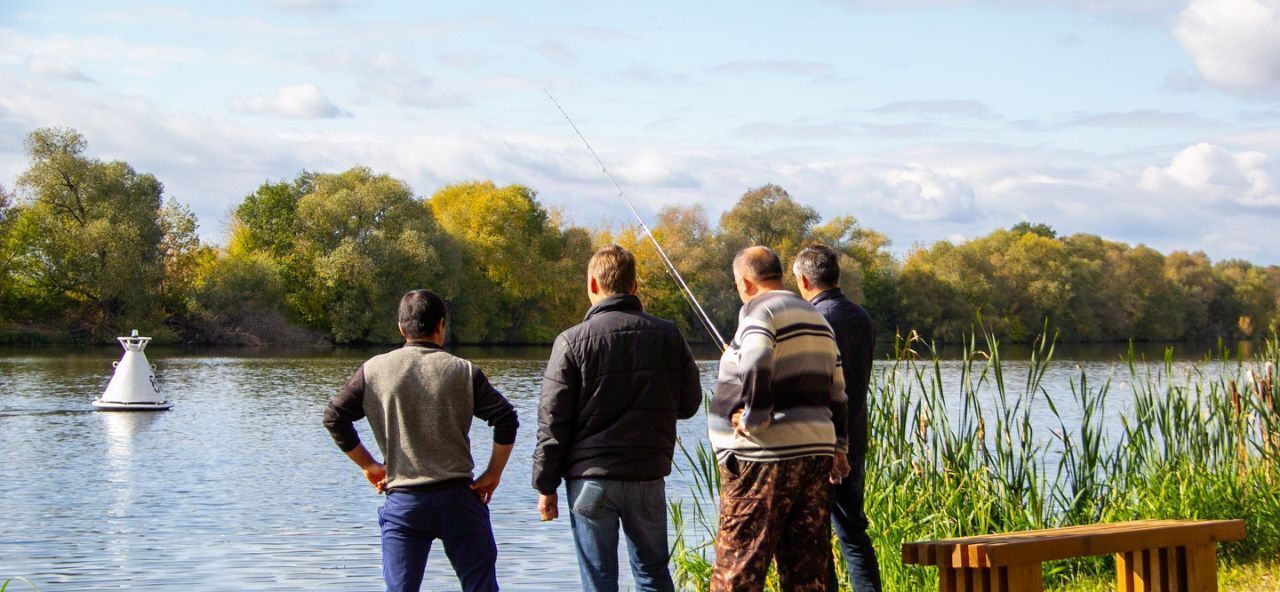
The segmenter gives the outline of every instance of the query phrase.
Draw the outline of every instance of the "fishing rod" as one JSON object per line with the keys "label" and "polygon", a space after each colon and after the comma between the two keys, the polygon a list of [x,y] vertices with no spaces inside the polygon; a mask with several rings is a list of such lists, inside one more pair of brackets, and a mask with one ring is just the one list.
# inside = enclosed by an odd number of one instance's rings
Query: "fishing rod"
{"label": "fishing rod", "polygon": [[698,319],[708,333],[722,351],[726,349],[726,343],[693,293],[678,271],[653,233],[636,210],[633,204],[613,175],[568,114],[551,93],[544,87],[544,91],[582,141],[584,145],[600,166],[602,171],[616,189],[619,196],[651,242],[665,265],[667,271],[675,281],[680,289],[681,293],[693,308]]}

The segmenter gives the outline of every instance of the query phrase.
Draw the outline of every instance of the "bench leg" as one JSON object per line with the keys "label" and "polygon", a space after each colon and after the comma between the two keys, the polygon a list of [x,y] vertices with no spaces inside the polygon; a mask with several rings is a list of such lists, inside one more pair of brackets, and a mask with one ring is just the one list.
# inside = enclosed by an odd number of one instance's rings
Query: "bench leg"
{"label": "bench leg", "polygon": [[1162,548],[1120,553],[1116,554],[1117,592],[1217,592],[1216,567],[1216,548],[1213,544],[1203,545]]}
{"label": "bench leg", "polygon": [[1039,564],[1004,567],[980,568],[957,568],[939,567],[939,592],[1043,592],[1042,570]]}

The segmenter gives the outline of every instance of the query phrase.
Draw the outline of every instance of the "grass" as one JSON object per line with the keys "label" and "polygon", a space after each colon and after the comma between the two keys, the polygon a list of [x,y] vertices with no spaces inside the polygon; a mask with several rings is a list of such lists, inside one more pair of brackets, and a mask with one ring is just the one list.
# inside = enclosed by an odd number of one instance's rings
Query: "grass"
{"label": "grass", "polygon": [[[1275,377],[1280,355],[1274,335],[1259,354],[1243,360],[1224,347],[1196,364],[1174,364],[1171,350],[1154,363],[1146,363],[1130,350],[1127,369],[1114,382],[1077,369],[1068,393],[1050,394],[1041,384],[1053,364],[1054,339],[1038,339],[1028,360],[1004,361],[996,337],[986,333],[965,343],[958,374],[945,368],[935,347],[914,335],[896,342],[894,357],[873,376],[869,422],[871,435],[866,505],[886,590],[936,591],[936,572],[897,561],[901,543],[949,537],[1149,518],[1214,519],[1241,518],[1247,522],[1248,539],[1220,546],[1220,555],[1230,567],[1222,577],[1224,589],[1261,590],[1275,582],[1280,548],[1280,382]],[[673,524],[680,535],[673,554],[679,586],[700,591],[708,586],[718,481],[714,458],[702,445],[682,450],[693,469],[693,492],[672,507]],[[1046,588],[1066,590],[1104,590],[1115,572],[1111,556],[1045,564]],[[1032,418],[1047,413],[1052,419],[1049,429]]]}
{"label": "grass", "polygon": [[10,584],[14,583],[15,581],[24,583],[32,589],[38,590],[34,583],[22,577],[12,577],[0,582],[0,592],[6,592],[9,588]]}

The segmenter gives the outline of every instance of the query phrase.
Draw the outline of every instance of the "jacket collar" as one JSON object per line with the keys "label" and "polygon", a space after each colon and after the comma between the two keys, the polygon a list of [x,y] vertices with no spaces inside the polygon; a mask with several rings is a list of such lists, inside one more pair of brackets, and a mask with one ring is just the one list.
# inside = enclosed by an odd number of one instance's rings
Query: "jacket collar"
{"label": "jacket collar", "polygon": [[643,309],[641,302],[637,296],[628,294],[616,294],[604,298],[588,310],[584,318],[584,322],[597,314],[616,311],[642,311]]}
{"label": "jacket collar", "polygon": [[442,346],[431,341],[423,339],[408,339],[405,343],[404,347],[423,347],[429,349],[443,349]]}
{"label": "jacket collar", "polygon": [[815,296],[810,301],[811,304],[816,305],[824,301],[845,296],[840,288],[836,287],[824,291]]}

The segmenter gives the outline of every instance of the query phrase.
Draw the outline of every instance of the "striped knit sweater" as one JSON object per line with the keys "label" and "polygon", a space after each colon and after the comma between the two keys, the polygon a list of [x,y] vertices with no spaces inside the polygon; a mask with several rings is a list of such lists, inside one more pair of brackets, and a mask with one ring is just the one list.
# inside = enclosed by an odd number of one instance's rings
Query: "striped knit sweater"
{"label": "striped knit sweater", "polygon": [[[831,328],[818,311],[800,296],[786,290],[774,290],[753,298],[740,309],[737,333],[721,359],[717,386],[711,401],[708,416],[710,440],[720,462],[726,462],[731,454],[745,461],[768,462],[847,451],[847,402],[840,359]],[[750,434],[744,437],[735,432],[731,417],[739,410],[743,411],[739,422]]]}

